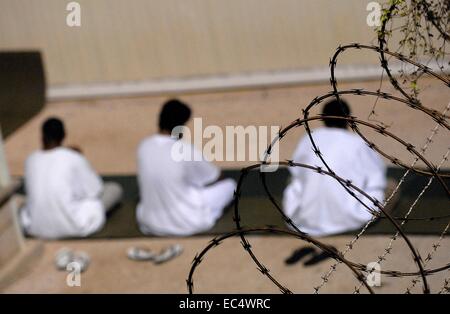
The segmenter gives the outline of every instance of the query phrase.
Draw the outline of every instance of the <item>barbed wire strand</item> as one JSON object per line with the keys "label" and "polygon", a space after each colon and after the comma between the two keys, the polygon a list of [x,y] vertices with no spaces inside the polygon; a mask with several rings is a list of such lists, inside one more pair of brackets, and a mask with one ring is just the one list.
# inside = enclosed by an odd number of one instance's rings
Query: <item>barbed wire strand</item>
{"label": "barbed wire strand", "polygon": [[[280,131],[279,135],[268,147],[262,164],[244,168],[241,173],[235,195],[235,212],[234,219],[237,230],[221,237],[213,239],[210,244],[198,255],[194,259],[187,283],[189,292],[193,293],[193,275],[195,270],[208,250],[219,245],[222,240],[237,235],[241,236],[241,244],[251,257],[262,274],[268,278],[284,293],[292,293],[289,289],[280,284],[270,272],[260,261],[253,251],[249,242],[246,237],[247,233],[258,232],[281,233],[290,234],[313,244],[330,254],[337,261],[322,278],[322,283],[314,289],[316,294],[328,282],[330,277],[340,263],[344,263],[351,269],[360,283],[359,287],[354,290],[358,292],[363,285],[372,293],[374,292],[367,284],[361,271],[366,271],[365,266],[347,260],[343,257],[349,252],[371,224],[378,218],[387,218],[396,230],[383,255],[378,258],[381,263],[391,251],[393,242],[401,235],[413,255],[413,259],[418,268],[417,272],[408,273],[395,270],[380,271],[393,277],[410,276],[417,276],[413,280],[413,285],[422,282],[424,294],[430,292],[426,277],[430,274],[450,269],[450,264],[429,270],[425,269],[426,265],[431,260],[448,229],[448,225],[441,234],[439,240],[434,243],[432,252],[428,254],[425,263],[402,229],[403,225],[411,219],[410,215],[414,208],[434,179],[438,180],[448,196],[450,192],[443,178],[448,176],[439,172],[443,163],[448,157],[448,151],[437,168],[423,156],[430,145],[440,126],[449,131],[449,127],[447,114],[450,104],[442,114],[421,104],[415,95],[410,95],[404,91],[390,71],[386,55],[393,57],[404,63],[408,63],[419,68],[414,73],[427,74],[441,81],[450,87],[450,79],[434,72],[428,67],[387,49],[386,26],[398,4],[395,0],[391,5],[383,22],[378,38],[379,46],[369,46],[356,43],[338,47],[330,62],[332,92],[320,97],[316,97],[303,112],[303,119],[298,119],[286,128]],[[294,231],[283,231],[272,226],[264,228],[246,230],[241,224],[239,205],[242,183],[249,170],[258,167],[266,166],[275,142],[279,142],[287,133],[291,129],[299,126],[304,127],[312,145],[314,152],[321,160],[327,170],[317,167],[299,164],[289,161],[285,163],[279,163],[290,167],[299,166],[315,171],[319,174],[329,176],[336,180],[339,184],[367,210],[373,215],[353,240],[347,244],[344,252],[337,251],[313,238],[309,237],[296,226],[289,217],[284,214],[267,187],[264,170],[260,172],[265,191],[271,202],[281,215],[287,224],[293,227]],[[309,117],[309,110],[323,100],[329,97],[334,97],[339,101],[339,96],[347,94],[362,96],[369,95],[403,103],[414,109],[423,112],[438,123],[427,138],[426,142],[419,152],[413,146],[387,130],[383,125],[379,126],[350,117],[345,118],[350,125],[352,130],[356,133],[373,149],[388,159],[394,164],[406,169],[406,171],[390,195],[382,205],[375,199],[373,199],[349,181],[337,176],[326,162],[322,154],[314,141],[308,122],[324,117]],[[337,80],[335,76],[335,69],[339,55],[349,49],[362,49],[375,51],[379,54],[381,67],[388,77],[393,87],[406,98],[401,98],[378,91],[374,92],[357,89],[349,91],[338,91],[337,86]],[[389,203],[411,171],[424,175],[430,176],[429,180],[410,207],[403,218],[393,217],[383,209]],[[415,156],[414,162],[409,166],[392,156],[384,152],[366,138],[358,128],[358,124],[371,128],[381,134],[396,140]],[[362,195],[372,203],[384,216],[377,215],[375,210],[365,203],[356,195],[355,191]],[[428,170],[422,170],[415,167],[419,159],[425,164]],[[450,279],[446,279],[440,292],[447,293]],[[423,7],[424,12],[429,12],[429,7]],[[399,225],[396,220],[402,220]],[[438,29],[442,34],[443,29]]]}
{"label": "barbed wire strand", "polygon": [[[378,257],[377,263],[381,264],[381,263],[387,259],[387,254],[391,254],[394,241],[396,240],[399,234],[397,231],[391,238],[387,247],[384,249],[384,253]],[[418,195],[410,207],[405,215],[405,218],[408,218],[414,208],[423,195],[427,190],[430,186],[434,179],[432,176],[427,183]],[[439,170],[440,168],[448,158],[450,152],[449,148],[441,161],[437,169]],[[354,292],[358,293],[362,286],[361,285],[356,288]],[[401,221],[401,226],[406,225],[407,220]],[[430,255],[428,254],[424,262],[425,267],[428,259]],[[416,283],[420,281],[418,279],[414,279]],[[371,274],[374,271],[370,271]]]}
{"label": "barbed wire strand", "polygon": [[[427,257],[425,259],[424,266],[426,267],[429,262],[434,258],[434,256],[440,247],[441,247],[441,243],[448,231],[450,226],[450,220],[440,235],[437,241],[432,244],[432,250],[427,253]],[[410,294],[412,290],[420,280],[421,279],[417,277],[413,279],[412,278],[410,286],[408,286],[405,292],[406,294]],[[445,288],[445,283],[444,286]]]}
{"label": "barbed wire strand", "polygon": [[[241,243],[243,247],[252,257],[261,273],[268,278],[284,293],[293,293],[281,284],[270,274],[270,270],[262,264],[253,252],[251,244],[245,237],[246,234],[256,232],[256,230],[251,231],[241,226],[240,221],[239,203],[242,185],[250,170],[259,168],[267,164],[258,164],[242,169],[235,194],[235,214],[234,219],[239,229],[223,236],[214,238],[206,248],[199,254],[195,256],[187,282],[189,292],[193,294],[193,276],[196,269],[202,261],[204,255],[211,249],[221,244],[224,239],[232,237],[234,235],[238,235],[243,239]],[[273,233],[281,233],[293,235],[303,240],[307,241],[329,253],[332,257],[346,264],[353,272],[356,276],[358,280],[366,286],[365,277],[361,277],[359,271],[366,271],[366,266],[354,263],[345,259],[340,252],[313,238],[300,231],[287,231],[270,226],[263,228],[257,228],[258,230]],[[295,167],[302,167],[316,172],[322,175],[333,177],[342,182],[346,182],[349,186],[366,197],[371,198],[368,194],[351,183],[333,173],[328,172],[318,167],[287,161],[289,162],[280,162],[280,165]],[[404,273],[393,270],[391,271],[383,271],[384,274],[388,274],[395,277],[402,276],[415,276],[420,274],[418,272],[408,273]],[[424,270],[424,275],[427,275],[445,270],[450,268],[450,263],[439,268]],[[372,289],[367,289],[372,293]]]}
{"label": "barbed wire strand", "polygon": [[[366,231],[371,224],[376,221],[377,217],[373,216],[364,226],[361,230],[346,246],[346,248],[343,252],[344,256],[352,249],[354,245],[359,239]],[[411,171],[411,169],[407,169],[392,192],[386,200],[385,199],[384,206],[387,205],[399,190],[400,187],[404,182]],[[434,127],[430,134],[427,138],[424,144],[420,150],[422,154],[425,154],[433,140],[433,138],[438,132],[439,126],[440,126],[438,122]],[[315,292],[319,292],[322,287],[326,284],[332,274],[336,269],[338,265],[334,263],[330,268],[328,272],[323,276],[327,281],[323,280],[320,284],[314,288]],[[442,113],[444,116],[450,109],[450,101]],[[410,167],[413,168],[420,159],[416,157]]]}

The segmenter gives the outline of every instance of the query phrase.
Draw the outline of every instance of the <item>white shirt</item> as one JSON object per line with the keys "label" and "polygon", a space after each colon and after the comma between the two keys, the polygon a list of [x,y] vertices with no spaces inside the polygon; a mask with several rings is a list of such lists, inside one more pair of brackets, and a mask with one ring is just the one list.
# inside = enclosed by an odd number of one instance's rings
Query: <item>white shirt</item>
{"label": "white shirt", "polygon": [[[363,226],[372,216],[362,204],[349,194],[335,179],[308,169],[297,167],[289,167],[292,177],[292,181],[285,190],[283,201],[283,210],[293,221],[299,229],[313,236],[323,236],[340,233],[357,229]],[[339,176],[347,180],[381,202],[383,201],[386,182],[386,168],[383,161],[377,153],[370,149],[360,137],[344,129],[323,127],[314,130],[312,136],[324,159],[333,171]],[[327,170],[320,159],[313,152],[312,145],[308,136],[304,136],[295,151],[293,161],[320,167]],[[358,193],[355,194],[372,209],[377,210],[375,206],[366,198]]]}
{"label": "white shirt", "polygon": [[67,148],[60,147],[50,150],[35,151],[26,161],[25,168],[25,185],[27,196],[26,204],[21,213],[21,223],[28,234],[44,238],[83,237],[99,230],[105,222],[105,212],[99,197],[103,188],[102,182],[98,175],[94,172],[87,160],[79,153]]}
{"label": "white shirt", "polygon": [[[217,180],[220,174],[220,170],[212,164],[204,160],[200,152],[191,145],[181,140],[177,141],[166,135],[157,134],[146,139],[138,147],[138,176],[141,200],[137,208],[137,219],[142,232],[161,236],[170,235],[178,236],[194,234],[208,230],[214,225],[215,221],[210,209],[204,202],[201,193],[204,186]],[[198,161],[177,161],[172,152],[174,144],[186,153],[192,153]]]}

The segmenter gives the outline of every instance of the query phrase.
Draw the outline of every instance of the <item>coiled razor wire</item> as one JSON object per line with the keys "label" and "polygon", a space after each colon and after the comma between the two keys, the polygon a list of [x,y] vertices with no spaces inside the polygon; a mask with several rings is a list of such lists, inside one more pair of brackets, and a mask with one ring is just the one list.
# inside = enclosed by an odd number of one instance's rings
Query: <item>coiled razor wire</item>
{"label": "coiled razor wire", "polygon": [[[393,277],[410,276],[421,276],[424,293],[430,293],[426,277],[427,275],[449,269],[450,265],[446,265],[433,269],[424,269],[422,258],[401,228],[406,221],[411,220],[408,216],[404,217],[393,217],[383,209],[386,204],[382,205],[350,182],[336,175],[328,165],[314,141],[308,122],[316,120],[324,120],[323,116],[308,117],[308,112],[313,106],[318,104],[325,99],[342,95],[366,95],[379,97],[403,103],[414,109],[421,111],[436,121],[438,125],[447,130],[449,129],[446,116],[423,106],[414,101],[402,99],[379,91],[367,91],[359,89],[353,90],[331,92],[320,97],[316,97],[304,111],[304,119],[298,119],[282,130],[267,149],[264,162],[244,169],[241,175],[235,197],[235,221],[237,230],[218,239],[213,239],[214,245],[210,245],[195,258],[188,280],[189,293],[193,293],[193,275],[195,270],[208,250],[217,245],[224,239],[237,235],[241,237],[243,247],[250,255],[260,270],[262,274],[269,278],[284,294],[292,292],[282,285],[259,260],[252,250],[245,234],[263,231],[288,234],[309,242],[328,252],[338,263],[331,266],[331,271],[322,277],[323,284],[315,288],[315,293],[328,281],[331,273],[335,271],[338,264],[345,263],[354,273],[362,286],[368,287],[360,272],[366,272],[366,266],[346,260],[344,256],[353,246],[371,222],[378,218],[387,218],[393,224],[397,231],[395,238],[399,235],[404,239],[413,256],[418,268],[418,272],[402,272],[395,270],[387,270],[380,272]],[[268,161],[273,148],[292,128],[303,126],[308,134],[315,153],[321,160],[327,170],[317,167],[299,164],[289,161],[279,165],[298,166],[313,170],[320,174],[324,174],[334,178],[344,187],[346,191],[356,199],[374,216],[347,248],[344,252],[330,252],[330,248],[322,243],[309,237],[296,226],[289,217],[285,216],[268,189],[265,180],[265,172],[261,171],[261,177],[267,194],[270,200],[282,216],[286,223],[296,231],[284,232],[272,227],[261,228],[257,230],[241,228],[239,209],[240,189],[244,178],[249,169],[258,168],[270,165]],[[403,140],[391,132],[387,131],[385,127],[357,119],[356,117],[347,117],[330,116],[326,118],[341,119],[346,120],[354,131],[366,142],[368,146],[381,154],[393,163],[410,171],[436,178],[448,196],[450,196],[449,190],[444,180],[450,175],[440,173],[440,164],[437,168],[422,155],[426,148],[422,148],[421,153],[411,144]],[[412,166],[408,166],[396,158],[384,152],[365,137],[359,128],[358,124],[368,127],[385,136],[389,137],[402,145],[412,154],[416,156],[415,162]],[[373,206],[379,210],[382,214],[368,205],[358,197],[357,193],[363,195]],[[427,166],[427,170],[421,170],[414,167],[419,159]],[[416,218],[414,220],[427,220],[450,217],[448,216]],[[436,74],[435,77],[448,84],[446,79]],[[391,248],[385,249],[385,254],[390,254]],[[418,196],[420,197],[424,193],[425,189]],[[396,221],[402,221],[401,225]],[[385,256],[379,259],[385,260]],[[429,68],[424,71],[430,72]],[[410,207],[409,214],[413,207]],[[374,291],[368,288],[369,292]],[[430,181],[426,187],[432,183]]]}
{"label": "coiled razor wire", "polygon": [[[344,257],[350,251],[372,223],[378,219],[387,219],[396,229],[382,255],[378,256],[378,263],[382,263],[392,251],[393,242],[400,236],[411,252],[417,270],[413,272],[406,272],[398,270],[383,270],[379,273],[392,277],[413,277],[411,284],[407,289],[406,294],[420,282],[422,285],[422,292],[430,293],[427,276],[445,271],[450,271],[450,263],[430,269],[425,268],[437,251],[450,226],[450,220],[424,260],[403,231],[403,226],[410,220],[450,219],[450,215],[435,217],[409,217],[415,206],[434,180],[438,181],[448,198],[450,193],[445,181],[450,175],[441,173],[441,168],[448,159],[450,148],[437,166],[423,157],[440,127],[448,132],[450,128],[447,114],[450,109],[450,102],[442,113],[422,105],[420,101],[403,90],[389,69],[386,55],[416,67],[426,74],[440,81],[450,88],[450,79],[432,71],[429,67],[414,61],[398,53],[392,52],[386,49],[385,30],[386,24],[392,17],[389,12],[387,17],[383,22],[378,40],[379,46],[360,45],[356,43],[338,47],[330,62],[332,92],[313,99],[303,112],[303,116],[281,130],[278,135],[268,147],[262,162],[242,169],[234,199],[234,220],[237,230],[215,238],[194,258],[187,281],[188,293],[194,293],[194,274],[208,252],[229,238],[239,236],[243,247],[255,263],[259,271],[266,277],[283,293],[292,293],[288,288],[281,284],[255,254],[247,237],[250,234],[272,233],[288,235],[307,242],[328,253],[337,262],[332,264],[328,272],[321,276],[322,282],[314,288],[314,293],[319,293],[320,289],[327,284],[340,263],[346,265],[352,272],[359,283],[354,292],[358,294],[363,286],[371,293],[375,293],[366,281],[366,276],[372,272],[365,265],[353,262]],[[261,180],[267,197],[291,230],[280,229],[272,226],[257,228],[246,228],[241,224],[240,203],[242,184],[250,171],[270,166],[270,159],[272,151],[292,129],[303,126],[309,138],[314,152],[323,164],[324,168],[289,161],[276,163],[278,166],[291,167],[301,167],[332,178],[336,181],[373,216],[352,240],[346,245],[346,249],[341,252],[304,233],[284,212],[268,188],[265,171],[260,171]],[[319,115],[310,117],[309,113],[312,108],[328,98],[335,98],[339,100],[342,95],[370,96],[389,100],[406,106],[424,114],[437,123],[423,145],[419,150],[409,143],[387,130],[385,126],[364,121],[352,116],[348,117],[328,116],[326,118],[345,120],[354,132],[366,142],[368,146],[394,164],[406,170],[396,187],[382,204],[349,181],[339,176],[331,169],[313,138],[309,122],[314,121],[323,121],[326,117]],[[350,49],[374,51],[379,54],[381,66],[386,73],[393,87],[405,97],[398,97],[378,90],[374,91],[355,89],[339,91],[335,72],[338,58],[341,54]],[[430,177],[428,181],[403,217],[394,217],[384,209],[398,191],[400,186],[411,172]],[[385,152],[367,138],[361,130],[360,125],[369,128],[397,142],[415,157],[411,166]],[[446,278],[439,293],[449,293],[450,278]],[[420,169],[415,166],[420,159],[425,165],[426,169]],[[389,9],[391,13],[396,7],[395,1]]]}

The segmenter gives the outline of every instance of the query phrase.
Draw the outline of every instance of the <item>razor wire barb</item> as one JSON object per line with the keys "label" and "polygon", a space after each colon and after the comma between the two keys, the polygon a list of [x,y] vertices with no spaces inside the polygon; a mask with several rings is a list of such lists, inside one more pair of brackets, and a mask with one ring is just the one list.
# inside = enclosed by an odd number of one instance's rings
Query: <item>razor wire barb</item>
{"label": "razor wire barb", "polygon": [[[450,263],[430,269],[425,269],[436,253],[450,226],[450,220],[424,259],[423,259],[402,228],[410,220],[422,220],[449,219],[450,215],[436,217],[410,217],[414,208],[433,181],[436,179],[449,198],[450,193],[445,180],[450,176],[441,172],[441,168],[448,159],[450,148],[439,163],[435,165],[424,157],[440,127],[447,133],[450,129],[448,122],[450,102],[442,113],[424,106],[418,99],[417,79],[423,75],[427,75],[450,87],[450,77],[439,74],[417,60],[418,45],[413,45],[408,56],[397,52],[388,51],[387,38],[391,33],[387,28],[388,23],[403,10],[413,14],[412,20],[415,21],[423,15],[426,31],[430,34],[430,25],[436,29],[444,45],[436,50],[430,42],[430,49],[424,53],[437,53],[439,57],[446,56],[445,45],[449,38],[449,15],[443,16],[442,12],[449,12],[450,1],[402,0],[389,0],[388,8],[383,11],[382,24],[378,32],[378,46],[365,45],[356,43],[339,46],[330,60],[330,76],[331,92],[314,98],[303,111],[303,117],[297,119],[286,127],[280,130],[278,135],[268,147],[262,162],[242,169],[235,194],[233,219],[237,230],[215,238],[194,258],[187,282],[189,294],[194,292],[194,274],[208,251],[218,246],[226,239],[239,236],[244,250],[248,253],[262,275],[266,277],[283,293],[292,293],[289,288],[280,283],[254,252],[246,235],[253,234],[275,233],[287,235],[307,242],[330,254],[336,261],[325,274],[321,276],[322,282],[314,288],[314,293],[319,293],[320,289],[327,284],[339,265],[344,264],[351,270],[359,283],[353,293],[359,293],[363,285],[370,293],[374,292],[366,281],[366,277],[374,270],[367,270],[365,265],[353,262],[344,257],[350,251],[372,223],[378,219],[387,219],[396,229],[382,255],[378,256],[378,263],[384,262],[392,251],[392,244],[400,235],[412,254],[417,270],[413,272],[406,272],[398,270],[382,270],[381,274],[393,277],[414,277],[405,293],[409,293],[418,283],[422,283],[422,292],[430,293],[427,276],[441,272],[450,270]],[[297,163],[293,161],[279,162],[278,165],[289,167],[301,167],[333,178],[373,216],[348,244],[342,253],[314,238],[307,235],[285,214],[268,187],[265,171],[259,173],[267,197],[286,223],[292,230],[288,231],[272,226],[248,229],[241,225],[240,200],[242,193],[242,184],[250,171],[270,165],[271,151],[291,130],[303,126],[309,138],[314,152],[321,161],[324,167],[318,167]],[[324,116],[310,116],[310,110],[326,99],[333,98],[339,100],[342,95],[371,96],[376,98],[372,114],[379,99],[385,99],[392,103],[402,104],[427,116],[437,123],[422,147],[418,149],[392,132],[384,125],[364,121],[352,116],[348,117],[326,117],[346,120],[352,130],[364,140],[368,146],[395,165],[405,169],[405,172],[392,192],[382,204],[349,181],[337,175],[327,163],[326,158],[315,143],[309,123],[324,120]],[[390,84],[404,97],[400,97],[381,91],[381,87],[375,91],[361,89],[339,90],[335,71],[339,56],[349,50],[366,50],[378,53],[382,70],[388,76]],[[430,178],[403,217],[395,217],[385,210],[385,206],[389,203],[411,171]],[[368,128],[397,142],[415,157],[410,166],[384,151],[368,139],[361,130],[361,126]],[[387,56],[416,68],[410,75],[412,79],[413,93],[409,94],[400,84],[390,70]],[[446,278],[439,293],[449,293],[450,278]],[[424,40],[424,36],[417,30],[411,35],[409,31],[405,36],[418,36],[420,40]],[[426,165],[424,170],[415,166],[419,160]],[[409,17],[402,31],[406,32],[410,24]],[[405,40],[400,46],[410,44],[411,39]],[[405,74],[401,71],[399,76],[405,80]]]}

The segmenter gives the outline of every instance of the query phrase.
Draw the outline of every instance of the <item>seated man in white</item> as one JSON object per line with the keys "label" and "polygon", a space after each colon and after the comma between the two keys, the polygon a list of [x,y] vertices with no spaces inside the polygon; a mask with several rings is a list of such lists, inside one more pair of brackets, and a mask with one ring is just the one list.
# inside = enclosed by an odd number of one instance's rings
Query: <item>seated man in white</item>
{"label": "seated man in white", "polygon": [[85,237],[101,229],[105,222],[106,212],[118,203],[122,195],[121,186],[115,183],[107,183],[103,185],[100,177],[96,174],[82,154],[76,149],[63,147],[62,143],[65,137],[65,131],[63,122],[56,118],[50,118],[42,125],[42,133],[43,149],[35,152],[26,159],[25,170],[25,179],[26,201],[25,205],[20,212],[20,219],[22,226],[27,234],[38,237],[52,239],[71,237]]}
{"label": "seated man in white", "polygon": [[[283,210],[292,220],[299,229],[312,236],[320,237],[347,232],[361,228],[372,218],[372,214],[368,212],[366,208],[347,192],[335,179],[308,169],[297,167],[289,167],[292,181],[284,191],[283,204]],[[324,122],[325,126],[313,130],[312,136],[324,159],[330,167],[338,176],[351,181],[354,185],[379,201],[383,202],[386,185],[386,167],[380,156],[374,151],[356,134],[348,130],[348,124],[346,120],[339,119],[325,118]],[[293,161],[320,167],[326,169],[319,157],[313,151],[309,137],[305,135],[298,144],[293,156]],[[344,100],[333,100],[324,105],[322,116],[350,116],[350,108]],[[301,258],[315,252],[312,248],[295,251],[293,256],[285,262],[289,264],[296,262]],[[312,265],[327,258],[327,253],[313,255],[304,265]],[[377,209],[368,199],[357,193],[358,197],[371,208]]]}
{"label": "seated man in white", "polygon": [[[170,100],[164,104],[159,117],[159,133],[143,140],[138,149],[137,157],[138,165],[138,177],[141,200],[137,207],[137,220],[142,233],[160,236],[186,236],[206,231],[213,227],[216,222],[222,215],[225,208],[233,200],[236,183],[231,179],[219,180],[221,172],[218,167],[205,160],[200,152],[190,144],[171,135],[174,128],[182,126],[190,119],[191,111],[187,105],[177,100]],[[173,153],[175,145],[182,148],[185,152],[192,152],[195,157],[189,160],[178,160]]]}

